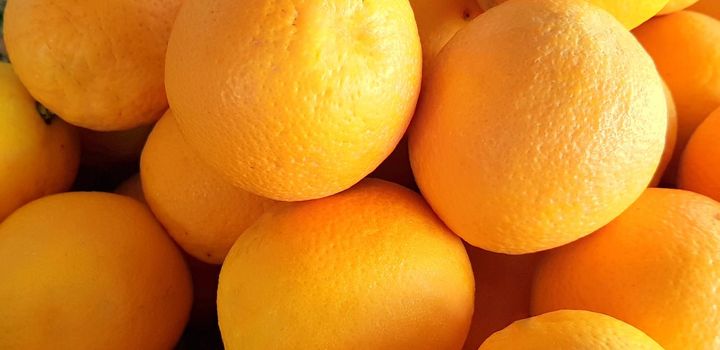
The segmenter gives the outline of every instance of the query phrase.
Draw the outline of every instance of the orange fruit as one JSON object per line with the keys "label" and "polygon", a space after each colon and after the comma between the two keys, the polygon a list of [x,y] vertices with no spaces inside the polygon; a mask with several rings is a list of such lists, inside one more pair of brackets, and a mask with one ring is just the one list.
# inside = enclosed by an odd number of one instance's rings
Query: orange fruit
{"label": "orange fruit", "polygon": [[10,350],[19,349],[170,349],[180,337],[190,309],[192,294],[190,276],[181,254],[146,207],[134,200],[116,194],[76,192],[49,196],[27,204],[5,220],[0,226],[0,273],[3,281],[0,285],[0,348]]}
{"label": "orange fruit", "polygon": [[679,169],[678,184],[680,188],[706,195],[716,200],[720,201],[720,107],[706,119],[697,129],[689,141],[682,158]]}
{"label": "orange fruit", "polygon": [[241,236],[232,248],[221,270],[218,294],[218,316],[224,343],[227,349],[460,349],[467,334],[473,311],[473,273],[463,243],[444,226],[419,195],[400,186],[380,180],[367,179],[349,190],[324,199],[293,203],[270,210]]}
{"label": "orange fruit", "polygon": [[720,3],[716,0],[700,0],[689,8],[689,10],[700,12],[713,17],[720,20]]}
{"label": "orange fruit", "polygon": [[433,59],[454,35],[482,12],[475,0],[409,0],[414,12],[422,47],[423,59],[423,71],[427,73],[430,63]]}
{"label": "orange fruit", "polygon": [[[630,1],[626,0],[587,0],[592,4],[601,8],[609,12],[617,18],[626,28],[631,29],[636,27],[658,13],[668,2],[668,0],[634,0]],[[491,8],[507,1],[508,0],[476,0],[482,9],[487,10]]]}
{"label": "orange fruit", "polygon": [[491,335],[518,320],[530,317],[530,295],[532,279],[539,254],[533,254],[514,256],[494,253],[467,246],[468,254],[472,265],[475,278],[475,310],[469,332],[463,350],[476,350]]}
{"label": "orange fruit", "polygon": [[34,97],[49,109],[70,123],[90,129],[105,131],[128,129],[157,120],[167,107],[163,78],[165,53],[170,30],[182,0],[155,1],[95,0],[9,0],[5,11],[4,36],[8,52],[20,78]]}
{"label": "orange fruit", "polygon": [[668,117],[668,123],[666,135],[666,140],[661,161],[650,184],[651,187],[656,187],[660,184],[664,174],[673,156],[674,151],[677,138],[677,111],[672,94],[666,83],[664,87],[667,105]]}
{"label": "orange fruit", "polygon": [[153,212],[179,245],[192,256],[202,261],[217,264],[221,263],[237,238],[248,227],[268,208],[273,205],[274,201],[257,196],[233,186],[202,163],[192,149],[185,143],[172,113],[168,112],[156,125],[149,137],[141,158],[141,175],[143,191],[146,199]]}
{"label": "orange fruit", "polygon": [[720,314],[715,310],[720,303],[720,266],[716,263],[720,258],[720,203],[701,195],[680,190],[650,188],[626,212],[595,234],[572,244],[547,253],[538,267],[534,284],[532,308],[534,314],[563,309],[581,309],[604,313],[636,326],[652,337],[666,349],[716,349],[720,344]]}
{"label": "orange fruit", "polygon": [[677,166],[686,144],[696,127],[714,110],[720,105],[720,21],[705,15],[689,11],[682,11],[652,19],[633,32],[653,58],[661,74],[672,92],[678,113],[678,136],[673,158],[664,177],[665,182],[674,184],[676,180]]}
{"label": "orange fruit", "polygon": [[137,200],[142,203],[147,204],[142,190],[142,186],[139,174],[135,174],[121,183],[114,192],[118,194],[130,197]]}
{"label": "orange fruit", "polygon": [[66,191],[71,187],[77,173],[80,154],[80,148],[76,129],[60,120],[47,114],[41,115],[38,111],[36,103],[17,78],[9,64],[0,62],[0,180],[0,222],[16,209],[33,200],[49,194]]}
{"label": "orange fruit", "polygon": [[292,201],[325,197],[349,188],[374,170],[393,150],[403,135],[413,113],[420,87],[422,64],[420,42],[412,10],[407,0],[367,1],[334,1],[312,0],[303,2],[260,0],[243,1],[217,0],[210,7],[204,1],[188,1],[179,14],[168,47],[166,80],[169,101],[185,139],[215,170],[235,185],[255,194],[274,199]]}
{"label": "orange fruit", "polygon": [[667,108],[661,80],[650,58],[634,38],[607,13],[589,4],[568,0],[514,0],[485,13],[455,35],[438,56],[424,84],[425,88],[410,134],[410,158],[415,178],[425,198],[450,228],[472,245],[498,253],[523,254],[553,248],[573,241],[605,225],[630,205],[648,185],[660,161],[667,130]]}
{"label": "orange fruit", "polygon": [[697,2],[699,0],[670,0],[665,6],[658,14],[661,15],[666,15],[672,13],[677,12],[689,7]]}
{"label": "orange fruit", "polygon": [[85,129],[80,129],[80,136],[82,147],[82,164],[90,168],[97,169],[110,169],[137,163],[148,136],[154,125],[144,125],[129,130],[102,132]]}
{"label": "orange fruit", "polygon": [[545,314],[516,322],[493,335],[478,350],[513,349],[539,350],[560,349],[631,349],[662,350],[663,348],[643,332],[630,325],[609,316],[593,312],[577,310],[563,310]]}

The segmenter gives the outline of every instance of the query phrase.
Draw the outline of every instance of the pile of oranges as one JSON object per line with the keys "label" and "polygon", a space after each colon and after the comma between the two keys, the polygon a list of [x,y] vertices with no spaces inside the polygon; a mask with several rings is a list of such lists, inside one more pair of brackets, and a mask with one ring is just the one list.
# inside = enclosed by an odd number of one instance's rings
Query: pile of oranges
{"label": "pile of oranges", "polygon": [[0,79],[0,349],[357,349],[495,350],[500,349],[720,349],[720,0],[160,0],[7,0],[4,15]]}

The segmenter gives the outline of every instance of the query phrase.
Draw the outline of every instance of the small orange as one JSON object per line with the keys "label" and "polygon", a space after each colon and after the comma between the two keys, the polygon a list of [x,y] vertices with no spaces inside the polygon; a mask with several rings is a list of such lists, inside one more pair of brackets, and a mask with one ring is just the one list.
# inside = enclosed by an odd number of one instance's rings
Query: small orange
{"label": "small orange", "polygon": [[697,0],[670,0],[665,6],[657,15],[666,15],[672,13],[677,12],[689,7],[699,1]]}
{"label": "small orange", "polygon": [[688,9],[690,10],[706,14],[711,16],[717,19],[720,19],[720,2],[716,0],[700,0],[695,4]]}
{"label": "small orange", "polygon": [[183,0],[148,1],[134,0],[8,0],[5,12],[4,37],[8,52],[20,78],[34,97],[69,123],[91,129],[104,131],[128,129],[157,120],[167,107],[163,78],[165,53],[172,24]]}
{"label": "small orange", "polygon": [[268,208],[276,203],[232,186],[203,163],[185,142],[174,118],[172,112],[168,112],[158,122],[149,137],[141,158],[141,179],[144,195],[153,212],[175,240],[189,254],[202,261],[217,264],[221,263],[237,238],[248,227]]}
{"label": "small orange", "polygon": [[681,11],[668,15],[654,18],[633,31],[636,36],[653,58],[662,76],[672,92],[677,109],[678,133],[673,159],[669,165],[663,180],[667,183],[672,184],[676,183],[677,165],[687,142],[697,126],[713,111],[720,105],[720,21],[705,15],[689,11]]}
{"label": "small orange", "polygon": [[633,325],[651,336],[667,350],[684,349],[720,349],[720,314],[716,311],[720,302],[720,296],[717,292],[720,287],[720,256],[720,203],[701,195],[680,190],[650,188],[646,191],[635,204],[611,223],[594,234],[570,245],[548,252],[538,266],[533,291],[532,312],[537,314],[564,309],[581,309],[604,313]]}
{"label": "small orange", "polygon": [[419,188],[432,207],[451,229],[472,245],[498,253],[525,254],[557,247],[589,234],[606,224],[632,204],[648,185],[660,162],[667,131],[667,104],[661,80],[651,59],[634,37],[606,12],[587,3],[569,0],[513,0],[484,13],[455,35],[437,57],[425,82],[423,95],[409,138],[411,163]]}
{"label": "small orange", "polygon": [[630,325],[609,316],[593,312],[577,310],[563,310],[545,314],[516,322],[493,335],[478,350],[499,350],[520,349],[529,350],[572,349],[604,349],[663,350],[661,346],[646,334]]}
{"label": "small orange", "polygon": [[189,145],[220,174],[237,186],[258,195],[278,200],[295,201],[325,197],[349,188],[374,170],[393,150],[405,132],[414,111],[421,83],[422,55],[418,33],[412,10],[407,0],[343,0],[330,2],[323,0],[294,1],[288,0],[218,0],[209,5],[204,1],[190,0],[181,10],[171,36],[167,56],[166,81],[169,101],[180,128]]}
{"label": "small orange", "polygon": [[668,115],[668,123],[664,151],[660,163],[650,184],[651,187],[656,187],[660,184],[662,179],[669,164],[672,159],[677,139],[677,111],[672,94],[666,83],[664,87],[667,105]]}
{"label": "small orange", "polygon": [[228,350],[303,349],[373,349],[377,350],[416,349],[461,349],[473,314],[473,272],[462,241],[446,228],[418,194],[395,184],[368,178],[345,192],[319,200],[291,203],[267,212],[237,240],[222,267],[218,293],[219,322],[225,346]]}
{"label": "small orange", "polygon": [[680,188],[696,192],[710,197],[716,200],[720,201],[720,107],[706,119],[697,129],[689,141],[681,160],[679,168],[678,185]]}
{"label": "small orange", "polygon": [[181,254],[146,207],[134,200],[116,194],[76,192],[49,196],[30,203],[16,211],[0,225],[0,275],[2,279],[0,286],[0,348],[5,350],[38,349],[170,349],[178,340],[188,318],[192,297],[190,275]]}
{"label": "small orange", "polygon": [[142,203],[146,203],[142,188],[141,182],[139,174],[135,174],[123,182],[118,186],[114,192],[118,194],[130,197],[137,200]]}

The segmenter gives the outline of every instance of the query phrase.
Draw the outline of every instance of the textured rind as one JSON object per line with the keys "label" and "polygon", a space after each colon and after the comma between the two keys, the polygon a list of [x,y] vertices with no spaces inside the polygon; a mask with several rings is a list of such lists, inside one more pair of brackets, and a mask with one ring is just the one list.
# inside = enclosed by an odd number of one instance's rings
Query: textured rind
{"label": "textured rind", "polygon": [[718,109],[705,120],[697,129],[691,138],[683,154],[679,169],[678,184],[680,188],[699,193],[720,201],[720,109]]}
{"label": "textured rind", "polygon": [[402,136],[413,114],[420,86],[422,63],[420,43],[412,10],[407,0],[317,0],[295,1],[285,0],[213,1],[189,0],[180,13],[169,44],[166,71],[168,97],[181,129],[189,144],[198,150],[201,157],[231,182],[255,194],[279,200],[303,200],[324,197],[351,187],[377,167],[391,152]]}
{"label": "textured rind", "polygon": [[433,208],[451,229],[473,245],[499,253],[522,254],[553,248],[573,241],[603,226],[627,208],[646,188],[658,166],[664,146],[667,126],[667,109],[661,80],[650,58],[632,36],[606,13],[587,4],[570,1],[548,1],[516,0],[491,9],[458,33],[440,53],[428,78],[410,134],[411,164],[420,189]]}

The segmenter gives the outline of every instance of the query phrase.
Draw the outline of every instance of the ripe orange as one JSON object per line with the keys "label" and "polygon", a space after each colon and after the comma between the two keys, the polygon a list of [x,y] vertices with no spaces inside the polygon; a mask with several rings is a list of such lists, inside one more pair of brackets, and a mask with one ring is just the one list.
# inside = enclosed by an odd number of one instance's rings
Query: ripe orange
{"label": "ripe orange", "polygon": [[677,139],[677,111],[672,94],[665,83],[664,87],[667,105],[668,115],[668,123],[666,135],[666,140],[661,161],[650,184],[651,187],[656,187],[660,184],[664,174],[673,156]]}
{"label": "ripe orange", "polygon": [[265,214],[239,238],[226,259],[221,272],[218,294],[219,323],[226,349],[460,349],[466,336],[473,311],[473,274],[463,243],[445,227],[419,195],[400,186],[380,180],[367,179],[349,190],[331,197],[281,206]]}
{"label": "ripe orange", "polygon": [[133,200],[115,194],[78,192],[50,196],[34,201],[15,212],[0,225],[0,275],[2,279],[0,286],[0,348],[10,350],[19,349],[170,349],[178,339],[186,323],[191,303],[192,293],[189,273],[180,253],[145,206]]}
{"label": "ripe orange", "polygon": [[711,16],[717,19],[720,19],[720,3],[716,0],[700,0],[695,4],[688,9],[690,10],[703,13]]}
{"label": "ripe orange", "polygon": [[8,52],[20,78],[33,96],[54,112],[70,123],[91,129],[104,131],[129,129],[156,120],[167,107],[163,78],[165,52],[170,30],[182,0],[153,1],[122,0],[9,0],[5,12],[4,37]]}
{"label": "ripe orange", "polygon": [[563,310],[549,313],[516,322],[503,330],[494,334],[478,350],[533,349],[539,350],[546,349],[607,349],[660,350],[664,349],[652,339],[641,331],[623,322],[603,314],[577,310]]}
{"label": "ripe orange", "polygon": [[135,174],[123,182],[118,186],[114,192],[118,194],[130,197],[137,200],[142,203],[147,204],[142,190],[142,186],[139,174]]}
{"label": "ripe orange", "polygon": [[687,8],[697,2],[699,0],[670,0],[665,6],[658,14],[661,15],[665,15],[683,10],[683,9]]}
{"label": "ripe orange", "polygon": [[171,37],[167,57],[167,88],[170,104],[187,141],[216,171],[236,185],[250,192],[269,198],[292,201],[324,197],[347,189],[373,171],[392,151],[403,135],[413,113],[420,87],[422,64],[420,42],[412,10],[407,0],[365,1],[335,1],[311,0],[302,2],[261,0],[242,1],[218,0],[210,6],[204,1],[189,1],[180,12]]}
{"label": "ripe orange", "polygon": [[720,267],[717,263],[720,259],[720,203],[695,193],[679,190],[650,188],[623,214],[595,234],[572,244],[549,252],[538,267],[534,286],[532,307],[534,315],[561,309],[583,309],[607,314],[634,325],[652,337],[666,349],[717,349],[720,345],[720,315],[716,310],[720,302]]}
{"label": "ripe orange", "polygon": [[673,158],[664,177],[664,182],[675,184],[678,163],[686,144],[696,127],[714,110],[720,105],[720,21],[705,15],[689,11],[682,11],[668,15],[654,18],[635,30],[634,33],[653,58],[659,70],[672,92],[678,112],[678,137]]}
{"label": "ripe orange", "polygon": [[492,334],[503,329],[515,321],[530,317],[530,295],[532,279],[539,254],[534,254],[515,256],[493,253],[469,246],[467,247],[475,278],[475,309],[471,326],[463,350],[476,350]]}
{"label": "ripe orange", "polygon": [[11,66],[5,62],[0,65],[0,222],[17,208],[33,200],[49,194],[67,191],[71,186],[77,173],[80,154],[80,146],[76,130],[61,120],[49,115],[41,115],[38,111],[36,103],[15,75]]}
{"label": "ripe orange", "polygon": [[691,138],[682,157],[679,169],[678,184],[680,188],[696,192],[710,197],[716,200],[720,201],[720,109],[717,109],[699,126]]}
{"label": "ripe orange", "polygon": [[[626,28],[631,29],[636,27],[658,13],[668,2],[668,0],[634,0],[630,1],[626,0],[587,0],[592,4],[604,9],[614,15]],[[508,0],[476,0],[485,11]]]}
{"label": "ripe orange", "polygon": [[201,261],[217,264],[221,263],[235,241],[264,211],[276,202],[254,195],[231,185],[201,162],[192,149],[185,143],[172,113],[168,112],[160,119],[149,137],[141,158],[141,176],[143,191],[148,204],[158,219],[167,229],[170,234],[185,251]]}
{"label": "ripe orange", "polygon": [[474,246],[499,253],[524,254],[552,248],[571,242],[605,225],[630,205],[648,185],[660,161],[667,130],[667,108],[661,80],[650,58],[633,37],[608,14],[589,4],[568,0],[513,0],[481,15],[457,34],[439,54],[425,83],[425,90],[409,135],[411,163],[419,187],[433,208],[451,229]]}

